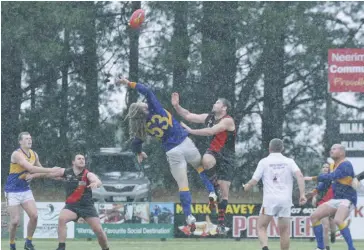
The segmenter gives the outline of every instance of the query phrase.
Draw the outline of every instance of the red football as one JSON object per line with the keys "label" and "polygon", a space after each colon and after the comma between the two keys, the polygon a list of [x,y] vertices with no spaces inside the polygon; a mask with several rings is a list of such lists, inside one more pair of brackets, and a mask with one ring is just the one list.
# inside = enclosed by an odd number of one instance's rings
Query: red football
{"label": "red football", "polygon": [[137,10],[133,12],[132,16],[130,17],[129,26],[134,29],[136,29],[140,27],[143,22],[145,18],[145,13],[143,9],[137,9]]}

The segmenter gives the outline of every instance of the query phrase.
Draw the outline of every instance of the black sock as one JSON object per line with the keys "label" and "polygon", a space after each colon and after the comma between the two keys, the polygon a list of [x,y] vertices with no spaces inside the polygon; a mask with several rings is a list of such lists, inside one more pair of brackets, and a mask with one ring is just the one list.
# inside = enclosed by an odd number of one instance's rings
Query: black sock
{"label": "black sock", "polygon": [[101,249],[104,250],[109,250],[109,248],[105,248],[107,249]]}
{"label": "black sock", "polygon": [[65,243],[59,243],[59,247],[61,247],[65,248]]}
{"label": "black sock", "polygon": [[265,246],[261,249],[264,250],[269,250],[267,246]]}
{"label": "black sock", "polygon": [[326,246],[326,250],[330,250],[330,246]]}

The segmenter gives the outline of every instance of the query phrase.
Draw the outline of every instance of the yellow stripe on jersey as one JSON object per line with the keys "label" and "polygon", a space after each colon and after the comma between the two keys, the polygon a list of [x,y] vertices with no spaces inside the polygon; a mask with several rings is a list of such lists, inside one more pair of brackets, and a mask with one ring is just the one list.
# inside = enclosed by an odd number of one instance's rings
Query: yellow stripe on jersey
{"label": "yellow stripe on jersey", "polygon": [[[27,170],[22,167],[22,166],[17,163],[10,163],[9,175],[10,174],[16,174],[21,173]],[[21,153],[28,162],[33,166],[36,160],[36,156],[34,152],[35,151],[29,150],[30,157],[29,157],[23,153],[20,149],[16,150]]]}
{"label": "yellow stripe on jersey", "polygon": [[351,186],[352,182],[352,180],[353,178],[349,176],[339,179],[337,179],[337,182],[341,183],[339,184],[347,185]]}

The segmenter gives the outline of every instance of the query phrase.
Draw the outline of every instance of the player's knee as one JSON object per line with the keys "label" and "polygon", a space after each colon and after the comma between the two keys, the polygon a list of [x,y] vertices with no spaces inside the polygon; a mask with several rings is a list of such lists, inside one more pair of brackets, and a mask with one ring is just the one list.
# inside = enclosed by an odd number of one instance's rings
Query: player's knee
{"label": "player's knee", "polygon": [[13,216],[15,217],[11,217],[10,222],[11,226],[13,227],[17,227],[19,225],[20,221],[20,220],[19,216]]}
{"label": "player's knee", "polygon": [[344,224],[344,220],[339,218],[334,218],[334,223],[338,226],[340,226]]}
{"label": "player's knee", "polygon": [[36,211],[35,213],[31,213],[27,216],[29,216],[29,220],[35,222],[38,220],[38,215]]}
{"label": "player's knee", "polygon": [[59,225],[64,225],[68,222],[68,218],[64,216],[60,216],[58,220]]}
{"label": "player's knee", "polygon": [[103,235],[103,230],[101,226],[98,226],[94,228],[93,231],[98,237],[102,237]]}

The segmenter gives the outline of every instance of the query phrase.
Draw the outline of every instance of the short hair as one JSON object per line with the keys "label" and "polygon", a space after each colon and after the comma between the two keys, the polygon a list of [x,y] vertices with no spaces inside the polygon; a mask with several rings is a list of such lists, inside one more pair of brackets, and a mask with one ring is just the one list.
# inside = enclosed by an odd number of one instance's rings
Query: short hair
{"label": "short hair", "polygon": [[21,141],[22,140],[24,135],[30,135],[30,133],[25,131],[23,132],[21,132],[18,136],[18,141]]}
{"label": "short hair", "polygon": [[273,152],[278,152],[278,153],[282,152],[284,148],[283,141],[281,139],[275,138],[271,140],[269,144],[269,149]]}
{"label": "short hair", "polygon": [[226,111],[229,111],[230,110],[232,106],[230,101],[225,98],[218,98],[218,100],[220,100],[223,104],[226,108],[227,107]]}
{"label": "short hair", "polygon": [[81,155],[85,158],[86,158],[84,154],[82,153],[79,152],[72,154],[72,161],[74,161],[77,155]]}

